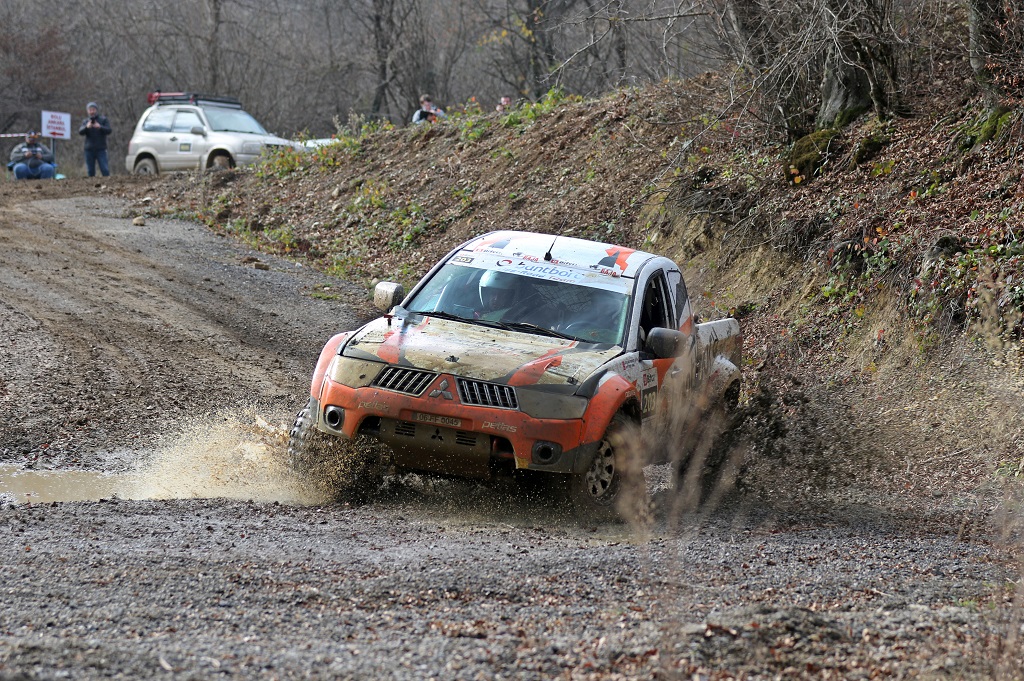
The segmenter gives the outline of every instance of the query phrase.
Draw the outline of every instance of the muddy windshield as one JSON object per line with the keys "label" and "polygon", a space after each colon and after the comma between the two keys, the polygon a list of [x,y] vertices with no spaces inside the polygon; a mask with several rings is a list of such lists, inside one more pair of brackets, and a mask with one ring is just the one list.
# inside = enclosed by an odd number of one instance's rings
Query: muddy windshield
{"label": "muddy windshield", "polygon": [[439,270],[409,302],[406,307],[410,312],[433,315],[528,332],[545,332],[586,342],[606,344],[622,344],[629,305],[629,294],[591,286],[519,275],[507,271],[476,268],[450,263]]}

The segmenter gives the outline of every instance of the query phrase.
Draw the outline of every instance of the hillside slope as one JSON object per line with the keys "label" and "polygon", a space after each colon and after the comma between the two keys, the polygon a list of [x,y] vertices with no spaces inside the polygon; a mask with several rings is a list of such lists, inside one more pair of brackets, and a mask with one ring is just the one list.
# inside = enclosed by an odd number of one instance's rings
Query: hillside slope
{"label": "hillside slope", "polygon": [[734,434],[745,464],[741,483],[751,495],[794,500],[883,504],[895,512],[920,513],[925,507],[966,527],[995,507],[997,483],[1013,480],[1024,464],[1024,384],[1020,322],[1024,301],[1020,213],[1024,198],[1018,154],[1024,123],[1014,112],[994,117],[964,89],[969,78],[952,70],[912,97],[913,117],[883,122],[861,118],[842,130],[820,133],[792,145],[773,143],[753,111],[727,95],[737,86],[717,77],[619,92],[593,102],[557,96],[505,115],[468,113],[431,126],[376,131],[356,121],[339,133],[339,143],[304,156],[280,155],[257,169],[157,179],[138,185],[138,212],[187,215],[267,250],[304,259],[318,269],[368,285],[383,279],[412,283],[445,252],[468,237],[497,228],[525,229],[600,239],[664,253],[685,263],[687,279],[701,317],[737,315],[745,328],[745,423]]}

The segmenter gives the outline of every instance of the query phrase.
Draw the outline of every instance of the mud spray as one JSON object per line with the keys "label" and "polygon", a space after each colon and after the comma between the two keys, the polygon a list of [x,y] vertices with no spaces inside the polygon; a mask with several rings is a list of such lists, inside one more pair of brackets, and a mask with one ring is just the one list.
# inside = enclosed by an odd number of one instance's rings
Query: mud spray
{"label": "mud spray", "polygon": [[310,505],[327,502],[293,475],[287,465],[287,427],[273,425],[252,410],[241,410],[186,422],[151,450],[133,455],[139,462],[133,470],[117,474],[92,471],[29,471],[0,466],[0,503],[40,503],[58,501],[87,501],[113,497],[134,500],[162,499],[218,498]]}

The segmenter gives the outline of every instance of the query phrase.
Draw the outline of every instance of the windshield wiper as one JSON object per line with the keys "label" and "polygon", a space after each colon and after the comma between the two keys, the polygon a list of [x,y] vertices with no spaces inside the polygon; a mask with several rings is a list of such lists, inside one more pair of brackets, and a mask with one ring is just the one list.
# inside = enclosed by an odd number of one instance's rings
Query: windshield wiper
{"label": "windshield wiper", "polygon": [[420,315],[469,323],[503,330],[525,332],[568,340],[579,340],[577,337],[533,324],[525,322],[503,322],[491,320],[466,318],[458,315],[442,311],[428,311],[406,310],[407,314]]}
{"label": "windshield wiper", "polygon": [[451,313],[440,311],[428,311],[406,310],[410,314],[427,316],[456,321],[469,322],[473,322],[478,320],[469,319]]}
{"label": "windshield wiper", "polygon": [[574,335],[567,334],[534,324],[525,322],[507,322],[502,324],[502,328],[506,328],[510,330],[529,332],[552,337],[568,340],[578,340]]}

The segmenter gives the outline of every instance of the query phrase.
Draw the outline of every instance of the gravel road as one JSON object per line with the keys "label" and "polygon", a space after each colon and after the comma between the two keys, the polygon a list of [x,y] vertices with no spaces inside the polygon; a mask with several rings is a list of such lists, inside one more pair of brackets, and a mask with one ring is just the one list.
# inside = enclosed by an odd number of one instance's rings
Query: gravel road
{"label": "gravel road", "polygon": [[[0,499],[0,679],[113,678],[595,679],[645,678],[1021,678],[1019,567],[992,511],[1001,500],[992,494],[960,499],[817,499],[811,504],[732,495],[716,510],[678,520],[665,512],[673,492],[654,485],[659,505],[653,525],[643,534],[625,526],[580,527],[557,502],[528,503],[501,489],[410,477],[363,506],[309,500],[281,468],[281,430],[304,400],[310,372],[324,339],[361,319],[365,293],[296,265],[250,251],[188,222],[150,219],[136,226],[115,191],[83,184],[85,196],[59,197],[5,193],[0,211]],[[85,490],[103,500],[70,501]],[[21,483],[46,491],[27,497]]]}

